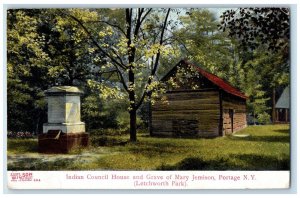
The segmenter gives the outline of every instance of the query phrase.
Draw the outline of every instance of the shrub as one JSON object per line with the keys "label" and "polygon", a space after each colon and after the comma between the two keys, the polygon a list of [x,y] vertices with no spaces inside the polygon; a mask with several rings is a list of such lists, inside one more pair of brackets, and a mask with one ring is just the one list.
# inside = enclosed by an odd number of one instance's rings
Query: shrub
{"label": "shrub", "polygon": [[269,124],[271,122],[270,119],[270,115],[268,113],[264,112],[260,114],[258,114],[257,119],[258,123],[263,124]]}
{"label": "shrub", "polygon": [[[128,112],[124,111],[125,112],[120,112],[117,116],[116,121],[117,119],[117,125],[119,130],[122,131],[127,132],[128,134],[130,127],[130,117]],[[144,129],[145,127],[145,125],[142,119],[137,115],[137,121],[136,119],[137,129]]]}

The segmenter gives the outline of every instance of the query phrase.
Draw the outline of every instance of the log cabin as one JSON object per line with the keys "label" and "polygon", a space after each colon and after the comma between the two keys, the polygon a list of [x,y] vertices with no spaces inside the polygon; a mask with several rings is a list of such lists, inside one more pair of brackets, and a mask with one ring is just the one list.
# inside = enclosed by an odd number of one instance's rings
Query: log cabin
{"label": "log cabin", "polygon": [[214,137],[227,135],[247,127],[246,114],[246,101],[247,97],[240,91],[232,86],[224,80],[185,60],[182,60],[161,79],[166,85],[167,92],[164,95],[165,101],[158,100],[151,106],[150,125],[150,134],[153,136],[190,137]]}

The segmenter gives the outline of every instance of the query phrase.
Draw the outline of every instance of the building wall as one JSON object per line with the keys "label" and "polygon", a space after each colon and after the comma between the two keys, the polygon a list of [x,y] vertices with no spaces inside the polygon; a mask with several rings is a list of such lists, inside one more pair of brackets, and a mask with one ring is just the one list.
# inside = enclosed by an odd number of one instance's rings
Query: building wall
{"label": "building wall", "polygon": [[237,131],[246,127],[247,126],[246,113],[246,100],[244,99],[238,98],[234,96],[227,94],[223,92],[221,98],[222,102],[223,126],[223,135],[227,135]]}
{"label": "building wall", "polygon": [[209,90],[185,91],[176,91],[170,92],[166,94],[168,104],[161,101],[157,101],[152,107],[152,135],[166,136],[185,137],[214,137],[219,136],[220,116],[220,104],[219,91],[217,90],[207,89]]}

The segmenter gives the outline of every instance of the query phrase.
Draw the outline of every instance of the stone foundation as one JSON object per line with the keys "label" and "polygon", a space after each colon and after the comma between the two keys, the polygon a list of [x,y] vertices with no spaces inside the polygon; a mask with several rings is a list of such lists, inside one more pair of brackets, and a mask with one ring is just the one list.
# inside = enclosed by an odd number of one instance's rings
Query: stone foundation
{"label": "stone foundation", "polygon": [[39,135],[38,140],[38,144],[39,152],[44,153],[69,153],[72,149],[81,147],[85,147],[89,145],[88,144],[89,137],[88,133],[64,133],[60,130],[51,130],[47,132],[49,133]]}

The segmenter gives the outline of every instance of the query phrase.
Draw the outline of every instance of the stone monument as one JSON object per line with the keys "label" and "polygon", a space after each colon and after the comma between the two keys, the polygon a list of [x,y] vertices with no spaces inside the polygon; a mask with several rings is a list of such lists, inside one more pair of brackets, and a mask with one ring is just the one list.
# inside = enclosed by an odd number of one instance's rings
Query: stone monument
{"label": "stone monument", "polygon": [[80,110],[80,96],[83,92],[76,87],[72,86],[56,86],[49,89],[45,92],[47,98],[48,106],[48,123],[43,124],[43,134],[39,136],[39,152],[48,153],[68,153],[72,148],[86,146],[88,145],[88,135],[85,131],[85,123],[81,121]]}

